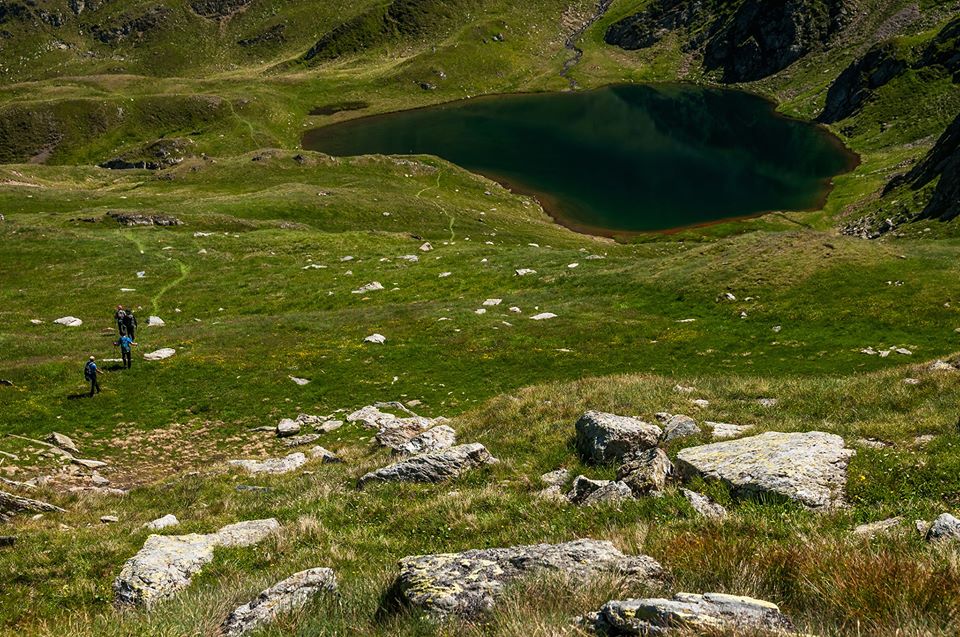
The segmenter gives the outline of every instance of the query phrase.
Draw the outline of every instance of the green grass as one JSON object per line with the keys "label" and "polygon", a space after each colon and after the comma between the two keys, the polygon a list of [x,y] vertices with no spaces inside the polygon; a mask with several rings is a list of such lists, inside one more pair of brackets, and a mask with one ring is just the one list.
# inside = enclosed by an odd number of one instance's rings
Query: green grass
{"label": "green grass", "polygon": [[[86,456],[107,460],[106,478],[133,490],[124,498],[71,494],[51,485],[28,493],[67,507],[68,513],[18,517],[0,533],[20,536],[16,547],[0,551],[0,633],[24,635],[211,635],[230,609],[296,569],[326,565],[336,569],[341,591],[261,632],[265,635],[585,635],[572,620],[614,597],[717,590],[775,600],[808,634],[950,635],[958,612],[958,549],[927,546],[910,531],[867,542],[850,536],[853,525],[895,515],[926,519],[957,508],[960,374],[927,373],[927,362],[960,351],[960,232],[956,223],[917,222],[870,243],[838,234],[837,225],[893,207],[919,209],[923,195],[894,204],[877,198],[888,178],[924,154],[960,105],[958,90],[947,78],[910,72],[888,85],[857,115],[833,128],[863,159],[856,171],[840,177],[824,208],[613,241],[576,234],[554,224],[534,201],[431,157],[336,159],[298,149],[304,129],[350,118],[498,92],[563,90],[570,3],[475,0],[460,20],[420,11],[431,3],[394,2],[413,23],[378,21],[388,3],[260,1],[221,23],[199,17],[178,0],[160,29],[109,48],[91,36],[93,24],[116,25],[149,9],[150,2],[108,3],[57,28],[9,23],[0,58],[0,160],[22,162],[48,149],[47,165],[0,165],[0,380],[0,433],[37,438],[55,430],[73,436]],[[614,508],[576,509],[536,498],[541,473],[563,466],[594,477],[613,477],[613,467],[584,467],[572,449],[573,422],[587,408],[651,417],[661,410],[777,431],[821,430],[889,441],[887,449],[859,448],[848,475],[849,508],[823,516],[773,502],[736,501],[719,485],[695,483],[734,512],[724,525],[699,520],[676,492]],[[588,537],[612,539],[624,551],[650,553],[672,572],[666,590],[643,590],[611,577],[585,583],[545,577],[517,583],[483,624],[438,624],[409,612],[383,613],[382,600],[403,555]],[[225,469],[226,458],[277,456],[287,451],[272,435],[250,430],[302,412],[326,414],[379,400],[415,400],[424,415],[451,417],[462,442],[483,442],[503,462],[445,485],[354,489],[357,477],[389,460],[360,426],[346,426],[320,441],[347,460],[283,477],[254,479]],[[285,530],[259,549],[221,551],[190,588],[149,614],[112,609],[110,582],[147,537],[140,525],[169,512],[184,523],[169,533],[206,532],[242,519],[277,516]],[[644,0],[621,0],[583,37],[584,58],[571,75],[584,89],[618,81],[712,81],[673,36],[651,50],[628,53],[602,44],[606,26],[644,6]],[[747,89],[775,99],[784,114],[812,119],[819,111],[831,80],[871,43],[872,33],[908,3],[867,1],[852,36]],[[111,310],[118,303],[135,306],[142,322],[132,371],[106,366],[103,395],[87,400],[81,370],[86,357],[114,358]],[[194,156],[164,172],[102,170],[91,166],[161,137],[189,137]],[[2,437],[0,475],[13,481],[54,473],[59,465],[23,438]],[[923,2],[924,18],[902,34],[898,44],[918,52],[950,16]],[[344,23],[374,26],[349,32],[335,59],[297,64],[315,43]],[[185,226],[124,229],[105,215],[114,210],[176,215]],[[319,105],[366,102],[366,109],[310,117]],[[248,48],[236,43],[280,24],[284,36]],[[176,347],[175,358],[151,364],[140,356],[159,347]],[[866,356],[861,348],[908,347],[913,355]],[[52,325],[51,320],[69,314],[84,319],[80,329]],[[352,291],[373,280],[387,289],[360,296]],[[269,486],[268,493],[236,491],[237,483]],[[362,343],[374,331],[388,337],[382,347]],[[162,316],[166,327],[143,327],[149,314]],[[475,314],[487,298],[502,298],[503,304]],[[697,387],[696,396],[673,392],[676,383]],[[584,0],[572,12],[585,17],[595,4]],[[558,314],[552,321],[530,321],[539,310]],[[758,406],[760,396],[780,399],[773,410]],[[704,411],[690,404],[690,397],[710,399]],[[117,525],[100,524],[103,514],[117,514]]]}

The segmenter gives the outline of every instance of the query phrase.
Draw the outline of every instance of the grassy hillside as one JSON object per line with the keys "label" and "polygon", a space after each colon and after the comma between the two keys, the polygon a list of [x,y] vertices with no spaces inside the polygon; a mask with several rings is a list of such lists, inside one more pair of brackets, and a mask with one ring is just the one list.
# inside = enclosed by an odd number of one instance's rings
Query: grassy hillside
{"label": "grassy hillside", "polygon": [[[881,42],[906,61],[901,72],[829,128],[862,157],[856,171],[839,177],[823,208],[614,240],[578,234],[554,224],[537,202],[431,156],[335,158],[299,149],[303,130],[351,118],[499,92],[564,90],[620,82],[722,82],[721,73],[704,69],[701,24],[668,33],[652,47],[628,52],[604,41],[610,25],[651,7],[651,0],[506,2],[221,0],[99,1],[16,0],[0,5],[0,376],[1,489],[59,504],[68,512],[16,516],[0,530],[17,541],[0,551],[0,635],[213,635],[228,611],[296,569],[329,565],[342,589],[256,635],[586,635],[574,618],[618,597],[714,590],[776,601],[806,634],[953,635],[960,587],[957,547],[924,544],[910,526],[956,508],[960,372],[930,372],[929,363],[960,352],[960,224],[918,220],[870,242],[837,230],[858,218],[921,211],[930,192],[881,194],[889,181],[922,159],[960,109],[960,93],[945,63],[921,64],[928,52],[950,53],[958,3],[860,0],[843,30],[779,73],[738,87],[771,97],[785,114],[815,120],[839,74]],[[651,418],[662,410],[769,431],[828,431],[858,449],[847,475],[848,508],[820,515],[786,503],[736,499],[720,484],[693,483],[732,511],[725,523],[698,518],[677,490],[617,506],[579,508],[539,498],[540,474],[562,466],[594,478],[614,478],[615,468],[585,466],[572,446],[574,420],[589,408]],[[548,578],[520,582],[482,623],[438,623],[385,603],[398,560],[406,555],[581,538],[609,539],[626,552],[650,554],[672,574],[663,589],[642,589],[614,577],[585,582]],[[318,440],[346,460],[267,479],[228,469],[226,459],[276,457],[291,452],[272,433],[254,430],[302,412],[326,414],[397,399],[425,416],[449,416],[462,442],[481,441],[502,462],[446,484],[355,489],[357,478],[391,459],[369,431],[352,423]],[[209,532],[234,521],[275,516],[284,530],[259,549],[223,549],[186,591],[149,613],[113,609],[110,583],[148,536],[143,524],[171,512],[183,523],[165,533]],[[136,308],[141,322],[132,371],[107,361],[102,394],[88,400],[81,370],[86,357],[117,358],[111,310],[119,303]],[[99,472],[127,496],[69,492],[91,479],[34,442],[55,431],[72,436],[86,457],[110,463]],[[159,138],[176,147],[176,162],[162,170],[107,170],[95,166],[116,157],[143,158]],[[853,526],[895,515],[906,519],[902,532],[869,540],[850,535]],[[125,227],[111,213],[175,216],[183,225]],[[584,56],[560,76],[573,53],[565,41],[596,18],[577,43]],[[178,350],[169,360],[148,363],[141,356],[164,346]],[[668,445],[669,454],[709,440],[704,434]],[[51,322],[69,314],[84,321],[72,329]],[[34,489],[10,484],[53,475]],[[383,346],[363,342],[373,332],[387,337]],[[883,358],[863,351],[906,348]],[[162,317],[164,327],[145,327],[149,315]],[[354,293],[375,280],[384,290]],[[745,2],[727,5],[723,21]]]}

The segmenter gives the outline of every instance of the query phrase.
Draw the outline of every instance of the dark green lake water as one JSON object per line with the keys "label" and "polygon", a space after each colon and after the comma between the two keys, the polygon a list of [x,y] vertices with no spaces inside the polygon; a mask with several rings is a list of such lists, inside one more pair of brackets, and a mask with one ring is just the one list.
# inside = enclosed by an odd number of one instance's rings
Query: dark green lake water
{"label": "dark green lake water", "polygon": [[676,86],[620,85],[587,92],[495,96],[359,119],[308,131],[303,138],[303,147],[337,156],[369,154],[431,154],[539,197],[550,213],[564,224],[583,230],[608,233],[670,229],[777,210],[788,211],[818,208],[829,190],[831,178],[851,168],[856,158],[822,128],[776,115],[772,103],[743,92]]}

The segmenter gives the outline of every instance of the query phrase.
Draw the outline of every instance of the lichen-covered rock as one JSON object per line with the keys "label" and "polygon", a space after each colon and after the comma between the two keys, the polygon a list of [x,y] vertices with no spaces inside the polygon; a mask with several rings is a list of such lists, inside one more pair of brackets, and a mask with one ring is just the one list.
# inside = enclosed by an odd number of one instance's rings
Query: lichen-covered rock
{"label": "lichen-covered rock", "polygon": [[853,533],[858,536],[869,538],[885,533],[887,533],[901,526],[905,521],[902,516],[897,516],[892,518],[870,523],[863,524],[858,526],[854,529]]}
{"label": "lichen-covered rock", "polygon": [[126,562],[113,585],[115,600],[118,605],[130,605],[149,608],[154,604],[169,597],[189,585],[192,577],[213,559],[215,547],[240,547],[249,546],[260,542],[281,527],[275,519],[271,519],[247,521],[226,526],[214,533],[171,536],[150,535],[141,550]]}
{"label": "lichen-covered rock", "polygon": [[664,423],[663,432],[663,441],[666,442],[681,438],[698,435],[701,431],[699,427],[694,420],[688,416],[682,415],[673,415]]}
{"label": "lichen-covered rock", "polygon": [[456,431],[447,425],[439,425],[428,430],[416,436],[398,447],[397,451],[404,454],[413,455],[428,452],[439,451],[455,446],[457,439]]}
{"label": "lichen-covered rock", "polygon": [[622,461],[625,456],[656,446],[662,434],[662,430],[657,426],[632,418],[602,412],[588,411],[576,422],[576,445],[578,450],[585,459],[600,463]]}
{"label": "lichen-covered rock", "polygon": [[596,629],[603,634],[616,635],[713,634],[725,634],[729,632],[753,634],[758,632],[781,633],[794,632],[794,627],[789,618],[782,613],[777,605],[766,601],[745,597],[714,593],[699,594],[678,593],[671,599],[656,598],[619,600],[610,601],[591,617]]}
{"label": "lichen-covered rock", "polygon": [[261,592],[254,600],[235,609],[222,624],[221,631],[223,637],[239,637],[273,621],[278,615],[303,608],[316,595],[325,592],[332,592],[336,590],[337,584],[334,572],[328,568],[313,568],[295,574],[288,578]]}
{"label": "lichen-covered rock", "polygon": [[957,541],[960,540],[960,520],[948,513],[944,513],[937,517],[927,531],[925,537],[926,541],[931,542],[937,542],[949,540]]}
{"label": "lichen-covered rock", "polygon": [[677,467],[683,475],[696,475],[725,482],[740,496],[758,495],[777,496],[792,499],[814,509],[829,509],[843,504],[847,465],[856,451],[846,448],[842,438],[836,435],[817,431],[802,433],[788,433],[770,432],[737,440],[720,442],[681,450],[677,457]]}
{"label": "lichen-covered rock", "polygon": [[307,460],[305,454],[297,452],[282,458],[272,458],[261,461],[251,460],[229,460],[228,464],[242,468],[252,474],[266,473],[267,474],[283,474],[297,469],[306,464]]}
{"label": "lichen-covered rock", "polygon": [[400,573],[393,587],[394,592],[406,603],[435,615],[457,615],[463,617],[473,617],[490,610],[506,584],[523,576],[543,572],[562,572],[579,579],[603,572],[619,573],[646,584],[661,580],[665,574],[659,563],[647,556],[626,556],[607,541],[583,539],[572,542],[552,545],[548,544],[466,551],[461,553],[405,557],[400,562]]}
{"label": "lichen-covered rock", "polygon": [[380,428],[375,437],[378,443],[395,451],[399,451],[405,445],[418,436],[432,427],[434,422],[429,419],[420,417],[400,418],[393,418],[381,420]]}
{"label": "lichen-covered rock", "polygon": [[722,520],[726,518],[728,514],[726,509],[721,505],[713,501],[708,497],[696,492],[686,489],[681,489],[681,493],[697,513],[706,518],[714,520]]}
{"label": "lichen-covered rock", "polygon": [[426,453],[408,458],[364,475],[358,483],[361,488],[372,482],[398,482],[435,483],[454,478],[474,468],[499,462],[482,444],[473,443],[456,446],[442,451]]}
{"label": "lichen-covered rock", "polygon": [[575,479],[567,498],[572,504],[587,506],[603,503],[617,503],[634,499],[630,487],[621,481],[593,480],[581,475]]}
{"label": "lichen-covered rock", "polygon": [[627,457],[618,470],[617,479],[623,481],[630,489],[634,496],[657,495],[662,493],[667,482],[674,473],[674,467],[668,456],[662,449],[652,448]]}
{"label": "lichen-covered rock", "polygon": [[743,435],[752,427],[733,424],[707,421],[705,424],[712,429],[712,435],[714,439],[725,439],[734,438]]}
{"label": "lichen-covered rock", "polygon": [[283,418],[278,424],[276,428],[276,433],[278,437],[290,437],[299,434],[301,430],[301,423],[297,421],[287,418]]}

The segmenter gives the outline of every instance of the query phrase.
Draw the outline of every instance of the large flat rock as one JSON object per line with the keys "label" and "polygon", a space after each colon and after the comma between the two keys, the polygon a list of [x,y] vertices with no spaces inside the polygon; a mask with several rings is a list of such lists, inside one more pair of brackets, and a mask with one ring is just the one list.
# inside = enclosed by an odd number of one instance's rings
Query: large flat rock
{"label": "large flat rock", "polygon": [[299,452],[293,453],[281,458],[270,458],[262,461],[245,459],[241,460],[229,460],[227,464],[241,468],[252,474],[284,474],[295,470],[303,466],[307,461],[305,454]]}
{"label": "large flat rock", "polygon": [[761,495],[773,495],[790,499],[814,509],[830,509],[843,503],[848,463],[856,451],[846,448],[842,437],[832,434],[814,431],[802,433],[767,432],[756,436],[683,449],[678,454],[676,467],[686,476],[697,475],[727,483],[737,495],[746,496]]}
{"label": "large flat rock", "polygon": [[253,600],[236,608],[228,617],[221,626],[222,637],[240,637],[271,622],[279,615],[297,610],[307,605],[315,595],[325,592],[332,592],[336,590],[337,584],[334,572],[328,568],[314,568],[294,574],[263,591]]}
{"label": "large flat rock", "polygon": [[226,526],[212,534],[192,534],[172,536],[150,535],[141,550],[125,563],[113,586],[115,602],[119,605],[129,605],[148,608],[187,587],[198,572],[213,559],[215,548],[249,546],[260,542],[281,527],[276,519],[246,521]]}
{"label": "large flat rock", "polygon": [[474,468],[498,462],[481,443],[472,443],[452,447],[444,450],[417,455],[366,474],[359,480],[359,486],[363,487],[369,483],[378,482],[398,482],[435,483],[454,478]]}
{"label": "large flat rock", "polygon": [[434,615],[477,616],[491,609],[506,584],[523,576],[545,572],[563,572],[579,579],[601,572],[618,573],[644,583],[662,580],[663,568],[649,556],[625,556],[609,542],[587,539],[581,540],[555,545],[546,544],[466,551],[461,553],[405,557],[400,562],[400,573],[394,584],[394,590],[404,602]]}
{"label": "large flat rock", "polygon": [[576,422],[576,448],[586,460],[599,463],[620,462],[627,456],[656,446],[662,434],[660,427],[633,418],[595,411],[588,411]]}
{"label": "large flat rock", "polygon": [[681,635],[704,634],[781,634],[794,632],[793,624],[780,610],[777,605],[766,601],[745,597],[714,593],[699,594],[679,593],[671,599],[658,598],[619,600],[610,601],[591,617],[598,632],[609,635],[656,635],[677,634]]}

